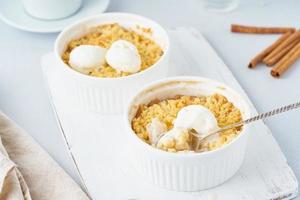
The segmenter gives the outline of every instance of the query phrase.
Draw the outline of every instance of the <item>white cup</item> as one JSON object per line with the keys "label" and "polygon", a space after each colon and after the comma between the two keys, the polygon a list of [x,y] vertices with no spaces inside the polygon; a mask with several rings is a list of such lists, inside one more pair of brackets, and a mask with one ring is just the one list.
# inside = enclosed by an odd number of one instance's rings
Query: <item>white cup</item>
{"label": "white cup", "polygon": [[[127,13],[106,13],[88,17],[68,26],[61,32],[56,40],[54,50],[56,58],[59,63],[59,69],[61,76],[61,90],[64,90],[62,99],[69,106],[74,104],[73,109],[78,109],[81,111],[86,111],[103,114],[119,114],[123,112],[129,98],[139,87],[143,85],[164,77],[168,76],[169,56],[169,38],[167,32],[160,25],[153,21],[144,17]],[[96,26],[113,23],[117,23],[126,28],[132,30],[149,38],[156,42],[162,49],[164,53],[152,66],[140,72],[128,76],[112,78],[103,78],[86,75],[78,72],[70,67],[62,60],[61,56],[64,52],[69,42],[76,38],[79,38],[88,33]],[[147,28],[151,28],[152,32],[148,33],[143,32],[139,27]]]}
{"label": "white cup", "polygon": [[83,0],[21,0],[23,1],[23,5],[27,13],[32,16],[39,19],[49,20],[53,20],[63,18],[69,16],[75,12],[81,7],[82,1]]}
{"label": "white cup", "polygon": [[173,77],[167,78],[154,82],[140,90],[132,99],[125,113],[125,121],[128,147],[130,151],[128,162],[132,162],[133,167],[138,175],[160,187],[176,191],[195,191],[202,190],[214,187],[224,182],[233,176],[241,166],[246,151],[248,136],[251,132],[251,125],[246,125],[236,138],[230,142],[215,150],[199,153],[173,153],[160,150],[146,143],[137,136],[133,130],[131,123],[138,110],[139,105],[146,104],[154,100],[159,100],[171,98],[177,95],[202,96],[208,96],[216,93],[224,96],[238,108],[240,109],[243,119],[248,119],[251,115],[248,103],[235,91],[224,84],[205,78],[189,76]]}

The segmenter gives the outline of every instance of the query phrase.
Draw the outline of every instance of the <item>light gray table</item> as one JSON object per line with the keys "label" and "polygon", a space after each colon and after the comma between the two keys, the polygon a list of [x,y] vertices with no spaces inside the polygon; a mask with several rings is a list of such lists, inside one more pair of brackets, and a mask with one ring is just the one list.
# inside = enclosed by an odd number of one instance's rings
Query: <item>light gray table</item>
{"label": "light gray table", "polygon": [[[193,26],[199,29],[215,48],[248,94],[259,111],[262,112],[277,106],[300,100],[300,61],[280,79],[274,79],[269,74],[269,68],[261,66],[254,70],[247,69],[248,62],[254,55],[272,42],[278,35],[251,35],[233,34],[229,32],[231,23],[238,23],[258,25],[291,26],[300,27],[300,1],[295,0],[281,1],[263,0],[241,1],[240,6],[232,13],[211,13],[201,10],[200,0],[146,0],[142,1],[130,0],[113,0],[110,5],[108,11],[115,11],[130,12],[143,15],[152,18],[166,27],[187,26]],[[52,50],[56,34],[37,34],[20,31],[10,27],[0,21],[0,109],[32,135],[49,153],[75,180],[79,180],[66,150],[48,99],[40,65],[40,56]],[[281,116],[272,118],[267,122],[292,168],[300,181],[300,123],[300,111],[295,111]]]}

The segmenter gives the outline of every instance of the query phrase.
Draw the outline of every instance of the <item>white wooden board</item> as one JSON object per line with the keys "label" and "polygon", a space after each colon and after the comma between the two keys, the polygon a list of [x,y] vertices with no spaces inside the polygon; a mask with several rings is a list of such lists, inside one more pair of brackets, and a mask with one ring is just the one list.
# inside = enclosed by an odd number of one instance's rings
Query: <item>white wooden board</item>
{"label": "white wooden board", "polygon": [[[123,132],[123,117],[119,115],[103,115],[87,113],[80,113],[73,111],[71,103],[66,104],[59,99],[64,96],[60,91],[59,74],[57,70],[57,64],[52,53],[43,56],[42,63],[46,81],[49,87],[51,100],[63,133],[66,137],[72,152],[89,192],[95,200],[106,199],[112,200],[116,199],[163,200],[167,199],[178,200],[232,200],[236,199],[251,200],[270,200],[291,199],[298,194],[298,182],[279,147],[267,126],[262,122],[256,123],[250,136],[245,160],[241,168],[235,176],[220,186],[205,191],[193,192],[177,192],[165,190],[151,184],[140,177],[128,161],[128,156],[126,142]],[[225,83],[240,92],[249,102],[252,108],[253,114],[257,113],[244,91],[235,79],[227,67],[200,33],[193,28],[181,27],[169,31],[171,39],[171,69],[170,75],[197,75],[214,79]]]}

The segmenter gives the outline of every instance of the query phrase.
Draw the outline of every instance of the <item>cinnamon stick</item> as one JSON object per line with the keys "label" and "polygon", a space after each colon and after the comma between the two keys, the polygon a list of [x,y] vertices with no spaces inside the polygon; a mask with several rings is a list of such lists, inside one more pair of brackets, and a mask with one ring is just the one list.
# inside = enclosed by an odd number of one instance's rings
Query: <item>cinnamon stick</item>
{"label": "cinnamon stick", "polygon": [[289,48],[287,47],[296,41],[300,39],[300,29],[298,30],[292,34],[284,41],[280,44],[267,56],[263,59],[263,61],[266,65],[270,66],[274,65],[277,61],[279,61],[283,54],[282,51],[287,51],[285,50]]}
{"label": "cinnamon stick", "polygon": [[291,49],[276,65],[271,71],[271,75],[274,77],[279,78],[284,72],[288,70],[291,65],[299,58],[300,58],[300,44],[298,41],[298,44]]}
{"label": "cinnamon stick", "polygon": [[296,40],[295,41],[284,48],[282,50],[272,57],[267,58],[267,56],[264,61],[267,67],[268,65],[269,67],[274,65],[275,64],[288,52],[296,45],[298,44],[299,40],[300,39]]}
{"label": "cinnamon stick", "polygon": [[271,52],[280,44],[285,40],[292,34],[291,32],[287,32],[278,39],[271,45],[269,46],[253,58],[250,62],[248,66],[249,68],[253,68],[256,67],[259,62],[260,62]]}
{"label": "cinnamon stick", "polygon": [[295,32],[295,28],[289,27],[265,27],[249,26],[234,24],[231,25],[231,30],[232,32],[241,33],[261,34],[275,34],[291,32]]}

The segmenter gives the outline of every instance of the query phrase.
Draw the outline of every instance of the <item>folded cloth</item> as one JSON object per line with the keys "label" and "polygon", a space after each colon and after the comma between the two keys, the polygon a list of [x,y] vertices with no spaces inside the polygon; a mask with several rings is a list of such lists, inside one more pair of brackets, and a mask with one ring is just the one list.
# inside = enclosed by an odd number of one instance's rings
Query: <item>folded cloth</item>
{"label": "folded cloth", "polygon": [[9,158],[0,138],[0,193],[0,198],[1,200],[8,199],[31,200],[31,199],[28,187],[25,182],[23,177],[16,166],[15,165]]}
{"label": "folded cloth", "polygon": [[81,189],[59,165],[34,141],[30,136],[11,121],[2,113],[0,111],[0,200],[87,200],[89,199],[85,193]]}

